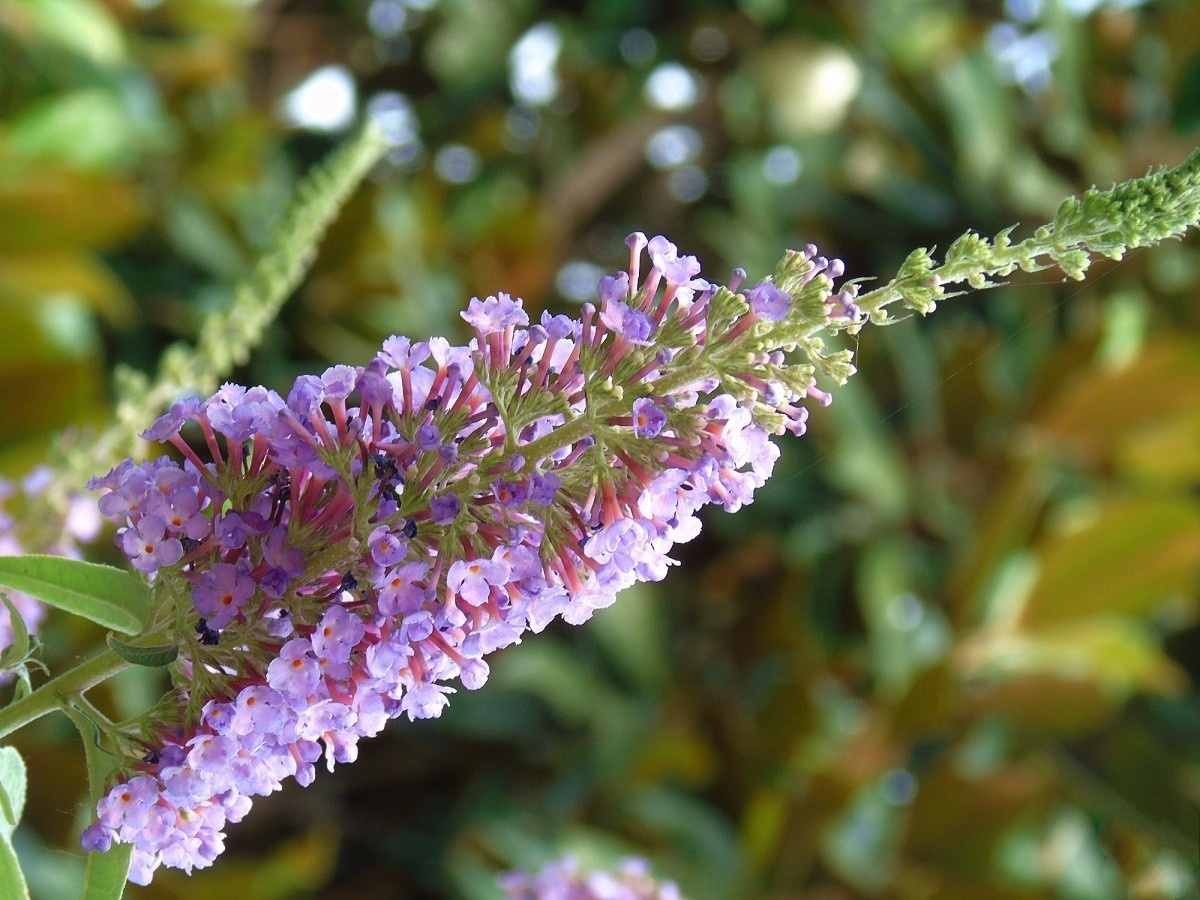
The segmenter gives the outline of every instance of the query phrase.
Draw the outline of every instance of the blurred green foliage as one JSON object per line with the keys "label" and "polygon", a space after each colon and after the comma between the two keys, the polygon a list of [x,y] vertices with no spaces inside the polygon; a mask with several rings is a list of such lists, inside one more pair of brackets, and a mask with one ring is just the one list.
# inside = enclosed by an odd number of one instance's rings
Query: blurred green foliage
{"label": "blurred green foliage", "polygon": [[[494,897],[493,873],[571,849],[591,864],[642,852],[692,897],[1177,897],[1194,889],[1200,785],[1200,499],[1200,250],[1193,239],[1098,267],[1083,286],[1042,278],[947,303],[930,319],[863,331],[858,375],[801,440],[786,440],[777,478],[737,517],[715,515],[665,583],[633,591],[583,629],[557,628],[501,655],[484,690],[460,694],[441,721],[395,724],[352,765],[259,803],[216,868],[188,879],[166,874],[134,897]],[[402,140],[390,160],[348,206],[308,278],[239,380],[275,386],[332,362],[363,363],[385,335],[452,333],[466,298],[503,289],[556,309],[579,303],[602,270],[622,267],[626,231],[665,232],[719,275],[738,264],[761,276],[787,247],[814,241],[856,275],[887,277],[915,246],[945,245],[962,231],[1041,222],[1065,195],[1183,159],[1200,134],[1200,6],[1186,0],[1133,4],[1056,0],[971,3],[924,0],[556,3],[533,0],[262,0],[0,0],[0,473],[18,475],[40,459],[53,432],[103,421],[115,363],[149,369],[165,344],[193,333],[266,242],[298,176],[344,133],[347,102],[383,113]],[[14,841],[36,896],[69,897],[82,872],[83,764],[65,720],[20,734],[33,799]],[[128,672],[101,701],[115,715],[136,713],[156,696],[151,676]],[[52,663],[87,648],[98,636],[56,615],[44,633]]]}

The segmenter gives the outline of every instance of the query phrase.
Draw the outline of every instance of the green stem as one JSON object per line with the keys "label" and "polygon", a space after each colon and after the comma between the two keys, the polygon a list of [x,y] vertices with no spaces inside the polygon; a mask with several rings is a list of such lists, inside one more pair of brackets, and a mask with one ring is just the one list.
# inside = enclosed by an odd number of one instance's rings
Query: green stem
{"label": "green stem", "polygon": [[21,727],[49,713],[63,708],[71,697],[80,695],[132,665],[111,650],[105,650],[96,656],[61,674],[21,699],[0,710],[0,739],[5,737]]}
{"label": "green stem", "polygon": [[526,466],[534,466],[541,460],[558,450],[590,435],[593,429],[593,423],[585,413],[555,429],[543,437],[517,448],[516,452],[525,458]]}
{"label": "green stem", "polygon": [[859,297],[856,302],[876,322],[888,321],[882,310],[897,301],[921,314],[929,313],[946,294],[945,285],[966,283],[973,289],[995,286],[991,279],[1006,277],[1018,269],[1031,272],[1057,266],[1069,277],[1080,281],[1096,255],[1119,260],[1126,251],[1180,237],[1200,223],[1200,149],[1178,166],[1126,181],[1106,190],[1091,189],[1062,203],[1053,221],[1037,229],[1033,236],[1015,243],[1008,238],[1012,228],[989,240],[969,231],[949,246],[940,266],[926,248],[912,252],[892,281]]}

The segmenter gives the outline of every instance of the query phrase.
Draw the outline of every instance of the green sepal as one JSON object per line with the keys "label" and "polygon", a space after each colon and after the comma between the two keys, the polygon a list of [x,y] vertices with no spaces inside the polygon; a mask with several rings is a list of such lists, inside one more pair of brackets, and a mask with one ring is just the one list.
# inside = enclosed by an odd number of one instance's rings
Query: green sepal
{"label": "green sepal", "polygon": [[21,666],[29,655],[30,647],[30,639],[28,629],[22,617],[7,594],[0,592],[0,600],[8,610],[13,637],[11,643],[0,655],[0,671],[9,671]]}
{"label": "green sepal", "polygon": [[160,668],[170,665],[178,657],[179,649],[177,644],[152,646],[137,646],[123,642],[110,632],[107,636],[107,643],[110,648],[124,659],[135,665],[147,667]]}

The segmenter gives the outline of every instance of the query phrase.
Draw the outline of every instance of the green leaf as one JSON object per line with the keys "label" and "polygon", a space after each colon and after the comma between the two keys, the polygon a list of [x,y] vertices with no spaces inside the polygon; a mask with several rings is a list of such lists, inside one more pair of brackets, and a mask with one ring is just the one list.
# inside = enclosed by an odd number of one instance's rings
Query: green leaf
{"label": "green leaf", "polygon": [[107,637],[107,642],[110,648],[124,659],[136,665],[150,667],[164,667],[171,664],[178,656],[179,649],[177,644],[154,646],[136,646],[124,643],[110,633]]}
{"label": "green leaf", "polygon": [[0,837],[0,896],[8,900],[29,900],[28,890],[16,855],[7,837]]}
{"label": "green leaf", "polygon": [[0,593],[0,599],[8,610],[10,625],[13,635],[12,643],[0,655],[0,671],[5,671],[19,666],[26,658],[29,652],[30,644],[28,630],[21,615],[9,597],[5,593]]}
{"label": "green leaf", "polygon": [[[83,896],[84,900],[120,900],[126,883],[131,859],[132,845],[115,842],[107,852],[88,852]],[[93,806],[102,796],[109,776],[121,762],[119,757],[100,747],[100,726],[94,718],[79,708],[66,708],[66,713],[78,730],[84,748],[88,778],[89,793]]]}
{"label": "green leaf", "polygon": [[104,853],[92,852],[88,853],[83,900],[121,900],[126,883],[131,860],[132,845],[123,843],[114,843],[110,849]]}
{"label": "green leaf", "polygon": [[0,747],[0,836],[7,840],[20,820],[25,806],[27,778],[25,765],[18,751],[11,747]]}
{"label": "green leaf", "polygon": [[12,557],[0,557],[0,585],[31,595],[57,608],[89,619],[112,630],[127,634],[136,634],[143,629],[149,605],[149,590],[141,579],[127,571],[109,566],[52,556],[27,555]]}

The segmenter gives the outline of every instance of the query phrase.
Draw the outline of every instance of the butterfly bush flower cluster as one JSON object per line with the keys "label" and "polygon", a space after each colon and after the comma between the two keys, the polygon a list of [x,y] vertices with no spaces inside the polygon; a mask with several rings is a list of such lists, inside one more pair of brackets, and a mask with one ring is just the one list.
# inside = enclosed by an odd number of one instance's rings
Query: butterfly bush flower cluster
{"label": "butterfly bush flower cluster", "polygon": [[[28,529],[22,530],[21,523],[27,517],[14,515],[12,503],[25,507],[38,503],[50,485],[51,473],[47,467],[36,467],[17,484],[0,478],[0,556],[15,556],[35,552],[76,558],[80,557],[79,546],[95,539],[100,530],[102,522],[93,496],[71,496],[64,517],[53,519],[50,533],[29,533]],[[37,599],[16,591],[5,591],[30,634],[36,631],[46,614],[46,607]],[[14,633],[8,608],[0,604],[0,652],[12,645]]]}
{"label": "butterfly bush flower cluster", "polygon": [[569,856],[544,866],[536,875],[520,871],[507,873],[499,879],[500,888],[505,892],[506,900],[682,900],[682,895],[675,883],[655,881],[649,863],[644,859],[633,857],[622,860],[616,873],[595,872],[585,875],[580,873],[578,861]]}
{"label": "butterfly bush flower cluster", "polygon": [[741,270],[723,287],[700,278],[700,264],[665,239],[634,234],[628,270],[600,280],[597,305],[586,304],[579,319],[545,313],[533,322],[520,301],[505,294],[472,300],[462,317],[475,331],[468,346],[392,337],[369,364],[300,377],[287,395],[228,384],[209,399],[178,402],[143,437],[174,446],[179,458],[123,463],[92,484],[131,565],[150,579],[158,611],[151,631],[179,645],[172,694],[125,732],[132,755],[82,839],[89,850],[124,841],[134,846],[131,879],[145,884],[159,864],[188,870],[209,865],[222,850],[224,829],[290,776],[307,786],[321,761],[329,768],[356,759],[357,743],[400,715],[416,719],[438,716],[456,688],[478,689],[489,676],[488,655],[559,619],[581,624],[633,582],[661,580],[672,564],[671,548],[699,533],[698,510],[709,503],[737,511],[769,477],[779,452],[769,437],[807,428],[807,401],[830,401],[814,382],[818,372],[839,383],[852,371],[847,354],[826,352],[820,331],[860,324],[853,285],[833,290],[842,264],[817,256],[815,248],[787,256],[773,277],[741,293]]}

